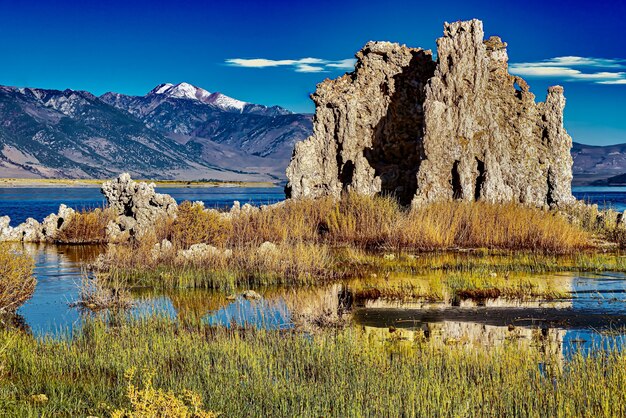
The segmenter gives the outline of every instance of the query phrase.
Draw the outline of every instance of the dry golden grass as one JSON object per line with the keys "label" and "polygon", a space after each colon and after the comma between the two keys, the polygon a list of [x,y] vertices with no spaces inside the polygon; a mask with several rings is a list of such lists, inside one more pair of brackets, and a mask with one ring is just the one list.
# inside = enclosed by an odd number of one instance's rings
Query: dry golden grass
{"label": "dry golden grass", "polygon": [[22,252],[13,250],[7,244],[0,244],[0,313],[9,313],[14,312],[29,299],[31,298],[34,292],[36,284],[36,280],[33,275],[34,262],[31,257]]}
{"label": "dry golden grass", "polygon": [[217,212],[204,210],[202,206],[193,204],[189,201],[185,201],[178,206],[178,214],[175,220],[169,220],[161,223],[155,232],[156,241],[159,242],[163,239],[167,239],[178,248],[187,248],[193,244],[202,243],[211,243],[214,245],[220,245],[226,242],[232,231],[232,223],[225,219]]}
{"label": "dry golden grass", "polygon": [[105,208],[103,209],[97,208],[93,210],[77,212],[69,218],[68,223],[57,234],[55,238],[55,242],[66,244],[98,244],[107,242],[106,228],[109,222],[115,218],[115,214],[109,209]]}
{"label": "dry golden grass", "polygon": [[[181,204],[177,219],[159,224],[152,233],[128,244],[110,247],[96,268],[155,285],[170,287],[193,287],[230,288],[243,285],[302,284],[316,283],[356,274],[369,263],[366,256],[347,256],[343,253],[352,250],[384,249],[394,252],[390,256],[413,250],[442,250],[460,248],[483,248],[513,251],[519,250],[541,254],[571,254],[591,246],[591,235],[578,226],[570,224],[562,214],[514,204],[467,203],[455,202],[439,203],[412,210],[403,208],[390,198],[377,198],[349,195],[339,202],[329,199],[288,201],[275,207],[226,215],[187,203]],[[384,261],[391,264],[391,270],[402,267],[400,260]],[[195,244],[205,244],[193,254],[187,250]],[[171,242],[161,246],[163,238]],[[340,247],[346,251],[331,251]]]}
{"label": "dry golden grass", "polygon": [[340,202],[329,199],[287,201],[278,206],[259,211],[245,212],[226,218],[213,211],[205,211],[200,207],[185,203],[181,204],[178,219],[164,224],[155,231],[155,243],[166,237],[178,248],[185,248],[197,242],[232,248],[258,245],[266,241],[277,243],[321,243],[333,246],[349,246],[361,248],[382,248],[428,250],[458,248],[492,248],[560,253],[567,253],[591,246],[591,235],[580,226],[572,225],[562,214],[512,203],[506,204],[450,202],[436,203],[417,209],[409,210],[398,205],[391,197],[370,197],[348,194]]}
{"label": "dry golden grass", "polygon": [[462,247],[460,248],[494,248],[520,250],[535,250],[554,253],[566,253],[589,247],[591,243],[591,235],[579,227],[571,224],[562,216],[557,213],[511,203],[507,204],[448,202],[432,204],[421,209],[412,211],[400,219],[398,227],[394,229],[396,244],[398,248],[432,249]]}

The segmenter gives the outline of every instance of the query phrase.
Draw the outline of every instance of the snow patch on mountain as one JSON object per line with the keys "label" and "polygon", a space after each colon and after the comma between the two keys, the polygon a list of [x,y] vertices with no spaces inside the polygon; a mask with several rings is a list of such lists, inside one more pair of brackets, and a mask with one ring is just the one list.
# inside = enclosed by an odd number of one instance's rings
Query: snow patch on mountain
{"label": "snow patch on mountain", "polygon": [[209,98],[207,102],[216,106],[223,109],[234,109],[242,112],[244,108],[248,103],[243,101],[238,100],[222,94],[220,93],[213,93]]}
{"label": "snow patch on mountain", "polygon": [[248,103],[235,99],[218,92],[213,93],[185,82],[177,84],[165,83],[156,87],[148,93],[148,96],[153,95],[162,95],[171,98],[196,100],[206,104],[212,105],[221,109],[230,111],[235,110],[241,113]]}

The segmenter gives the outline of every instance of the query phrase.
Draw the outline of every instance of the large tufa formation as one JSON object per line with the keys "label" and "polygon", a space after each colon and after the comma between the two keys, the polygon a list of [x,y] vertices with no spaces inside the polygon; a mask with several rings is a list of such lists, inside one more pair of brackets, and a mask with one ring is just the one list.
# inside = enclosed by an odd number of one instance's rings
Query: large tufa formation
{"label": "large tufa formation", "polygon": [[550,87],[546,102],[537,104],[525,81],[508,73],[506,46],[497,36],[485,40],[481,21],[445,23],[444,36],[438,40],[438,61],[433,63],[430,52],[385,42],[370,42],[357,55],[358,61],[354,72],[320,84],[313,98],[316,104],[314,135],[296,146],[287,174],[289,181],[287,192],[290,197],[340,196],[344,190],[369,195],[382,193],[395,195],[402,203],[418,205],[426,202],[456,199],[464,200],[513,201],[541,206],[571,204],[574,200],[571,191],[571,140],[563,127],[563,110],[565,103],[562,87]]}
{"label": "large tufa formation", "polygon": [[168,195],[156,193],[154,183],[137,182],[133,181],[128,173],[123,173],[117,179],[103,183],[101,190],[107,200],[109,206],[116,216],[115,221],[111,221],[107,227],[107,234],[110,240],[115,241],[125,240],[131,237],[140,237],[151,231],[153,226],[158,222],[162,222],[168,218],[176,216],[178,208],[175,199]]}
{"label": "large tufa formation", "polygon": [[385,190],[393,190],[401,199],[410,201],[416,187],[416,174],[423,156],[420,138],[423,126],[423,105],[425,98],[424,86],[433,73],[435,66],[430,52],[387,42],[370,42],[356,55],[358,62],[354,72],[319,84],[316,92],[312,97],[316,105],[314,135],[304,141],[297,144],[291,163],[287,169],[287,176],[290,181],[286,194],[296,197],[304,196],[317,197],[328,195],[338,196],[343,189],[369,195]]}

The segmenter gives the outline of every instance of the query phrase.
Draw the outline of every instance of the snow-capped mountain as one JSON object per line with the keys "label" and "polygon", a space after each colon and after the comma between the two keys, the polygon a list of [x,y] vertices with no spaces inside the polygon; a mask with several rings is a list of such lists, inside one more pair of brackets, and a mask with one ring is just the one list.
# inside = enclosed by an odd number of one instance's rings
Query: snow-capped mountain
{"label": "snow-capped mountain", "polygon": [[171,98],[175,98],[197,100],[203,103],[210,104],[227,111],[237,111],[242,112],[248,103],[232,98],[221,93],[211,93],[201,88],[192,85],[188,83],[183,82],[176,85],[169,83],[162,84],[156,87],[147,94],[150,95],[162,95]]}
{"label": "snow-capped mountain", "polygon": [[144,96],[130,96],[109,92],[99,97],[84,91],[5,87],[0,85],[0,177],[109,177],[123,171],[130,171],[134,176],[157,178],[244,180],[264,180],[282,178],[294,143],[306,137],[311,132],[311,116],[294,114],[285,109],[247,103],[219,93],[213,93],[186,83],[159,85]]}
{"label": "snow-capped mountain", "polygon": [[312,119],[310,115],[295,114],[278,106],[271,107],[244,102],[219,93],[213,93],[187,83],[172,84],[166,83],[157,86],[144,96],[127,96],[115,93],[107,93],[99,97],[105,102],[139,117],[148,127],[185,143],[194,143],[202,147],[209,141],[229,146],[246,154],[274,160],[271,164],[276,167],[274,174],[282,178],[295,143],[307,137],[312,130]]}

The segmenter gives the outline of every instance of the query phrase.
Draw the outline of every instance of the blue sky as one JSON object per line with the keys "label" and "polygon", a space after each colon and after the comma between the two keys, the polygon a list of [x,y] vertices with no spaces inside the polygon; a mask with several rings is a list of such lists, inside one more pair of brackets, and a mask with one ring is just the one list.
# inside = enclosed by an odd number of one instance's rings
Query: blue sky
{"label": "blue sky", "polygon": [[[115,0],[93,2],[61,0],[48,2],[0,0],[0,84],[62,89],[67,88],[88,90],[98,95],[108,91],[142,95],[160,83],[185,81],[212,91],[219,91],[242,100],[270,105],[277,104],[295,111],[312,112],[314,108],[308,96],[322,79],[335,77],[346,71],[346,61],[369,40],[387,40],[434,49],[436,37],[441,36],[443,22],[476,17],[484,21],[486,35],[499,35],[507,42],[510,61],[524,75],[539,100],[543,100],[548,85],[563,84],[568,98],[565,124],[575,141],[593,144],[626,143],[626,84],[619,84],[626,76],[626,37],[623,30],[626,19],[626,2],[620,1],[471,1],[465,0],[429,1],[244,1],[236,0],[180,2]],[[588,60],[564,60],[557,57],[581,57]],[[260,58],[268,61],[240,61]]]}

